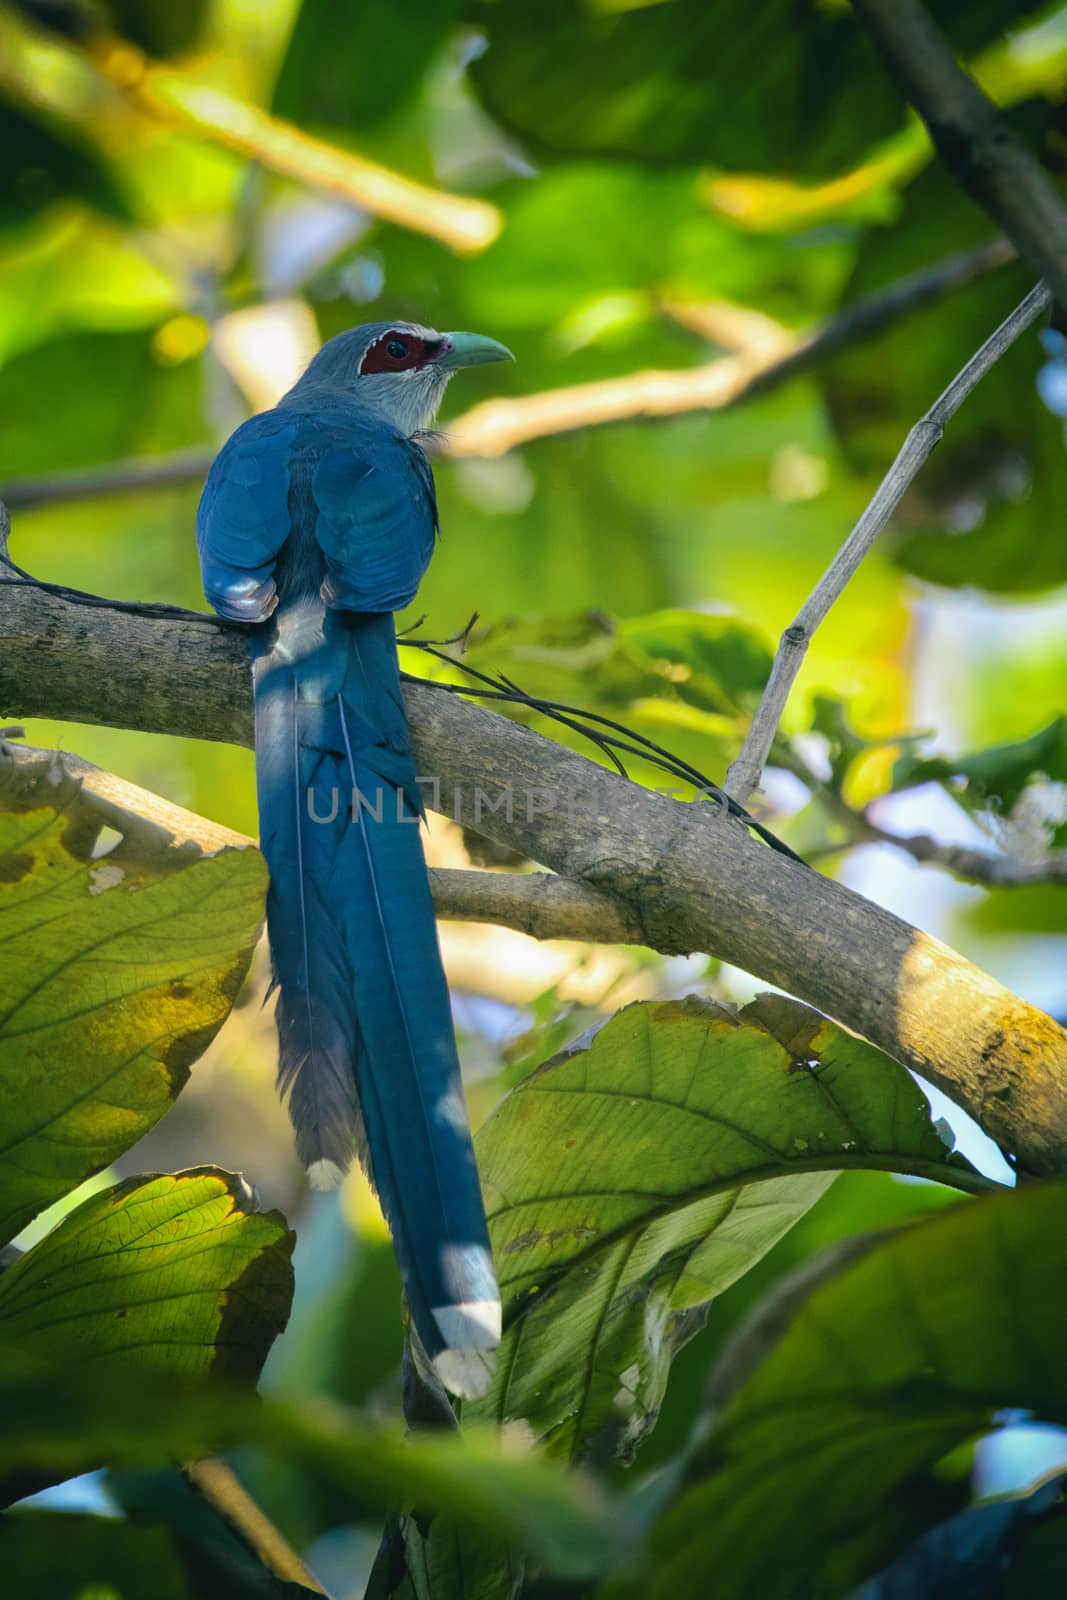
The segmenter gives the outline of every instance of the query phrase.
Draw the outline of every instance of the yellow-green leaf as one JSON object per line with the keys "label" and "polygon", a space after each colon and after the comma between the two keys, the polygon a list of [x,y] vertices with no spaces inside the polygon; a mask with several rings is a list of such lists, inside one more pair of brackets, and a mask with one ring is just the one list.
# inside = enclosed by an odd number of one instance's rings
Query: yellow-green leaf
{"label": "yellow-green leaf", "polygon": [[[191,1066],[228,1015],[258,933],[267,873],[257,851],[224,848],[209,856],[193,839],[179,844],[165,825],[103,801],[53,760],[0,749],[0,1240],[10,1239],[33,1216],[133,1145],[166,1111],[184,1084]],[[118,843],[102,855],[112,833]]]}
{"label": "yellow-green leaf", "polygon": [[824,1192],[838,1169],[870,1168],[914,1173],[976,1191],[991,1186],[947,1149],[930,1118],[926,1099],[905,1069],[800,1003],[768,994],[738,1014],[698,1000],[630,1005],[595,1034],[546,1064],[509,1095],[480,1131],[476,1142],[506,1323],[493,1388],[485,1399],[465,1407],[464,1418],[522,1419],[560,1455],[631,1453],[655,1421],[673,1354],[700,1327],[708,1303],[751,1267]]}
{"label": "yellow-green leaf", "polygon": [[287,1322],[293,1283],[291,1256],[294,1239],[280,1213],[255,1211],[253,1194],[242,1178],[209,1167],[175,1174],[136,1176],[87,1199],[0,1277],[0,1341],[26,1340],[36,1352],[75,1355],[80,1366],[126,1372],[132,1367],[198,1378],[211,1374],[255,1381],[271,1343]]}

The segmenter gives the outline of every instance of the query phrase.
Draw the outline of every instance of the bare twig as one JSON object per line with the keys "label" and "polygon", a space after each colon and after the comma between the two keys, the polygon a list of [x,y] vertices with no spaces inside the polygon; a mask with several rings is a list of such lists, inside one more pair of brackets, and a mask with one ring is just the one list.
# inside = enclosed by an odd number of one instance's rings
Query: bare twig
{"label": "bare twig", "polygon": [[897,835],[879,826],[863,816],[858,816],[855,841],[892,845],[904,851],[919,863],[938,866],[962,879],[989,887],[1014,888],[1052,884],[1067,884],[1067,853],[1060,852],[1039,860],[1029,861],[971,847],[941,843],[928,835]]}
{"label": "bare twig", "polygon": [[205,478],[215,453],[209,449],[195,447],[160,456],[135,457],[93,467],[11,480],[0,493],[10,509],[22,509],[39,505],[55,504],[118,494],[130,494],[163,488],[178,487],[200,482]]}
{"label": "bare twig", "polygon": [[993,104],[962,68],[919,0],[853,0],[853,5],[901,91],[920,114],[943,161],[964,190],[996,220],[1034,271],[1047,280],[1060,306],[1067,307],[1067,207],[1051,179],[1000,116]]}
{"label": "bare twig", "polygon": [[1014,252],[1005,241],[998,240],[947,259],[863,299],[813,330],[794,336],[784,354],[781,342],[748,343],[743,350],[697,367],[683,370],[637,372],[622,378],[550,390],[513,399],[496,399],[478,404],[446,427],[445,453],[454,458],[493,457],[536,438],[643,417],[660,418],[696,410],[721,411],[769,393],[848,346],[854,345],[1011,260]]}
{"label": "bare twig", "polygon": [[759,785],[791,689],[813,635],[844,590],[926,460],[940,440],[947,423],[984,376],[1012,343],[1051,302],[1051,291],[1042,283],[1031,291],[957,375],[922,419],[913,426],[896,458],[847,540],[790,626],[782,634],[770,676],[741,752],[728,771],[725,789],[743,804]]}
{"label": "bare twig", "polygon": [[[926,1076],[967,1110],[1031,1172],[1067,1171],[1067,1034],[1054,1021],[952,951],[851,890],[763,846],[718,808],[680,803],[629,782],[531,730],[428,686],[408,682],[404,694],[419,772],[436,776],[449,803],[457,789],[467,805],[476,789],[486,798],[478,830],[608,899],[650,948],[711,953],[807,1001]],[[250,744],[252,735],[250,672],[245,632],[209,619],[143,616],[80,603],[20,584],[0,590],[0,718],[39,715]]]}
{"label": "bare twig", "polygon": [[1024,860],[1002,853],[966,846],[943,843],[926,834],[898,835],[874,822],[868,812],[861,812],[848,805],[841,795],[800,769],[800,763],[790,766],[811,788],[832,818],[842,826],[847,837],[840,849],[866,843],[893,846],[911,856],[918,863],[936,866],[963,880],[992,888],[1010,888],[1067,883],[1067,852],[1054,853],[1038,860]]}
{"label": "bare twig", "polygon": [[[857,344],[1013,260],[1014,250],[1005,240],[994,240],[975,249],[947,258],[855,303],[807,334],[787,335],[788,349],[769,339],[757,350],[750,340],[743,354],[734,354],[695,368],[663,373],[642,372],[600,384],[580,385],[476,406],[447,426],[440,452],[453,459],[498,455],[533,438],[649,415],[679,414],[696,409],[724,410],[771,392],[847,347]],[[191,449],[164,456],[122,460],[99,467],[9,481],[0,494],[13,509],[203,481],[213,457],[208,449]],[[689,308],[691,322],[698,314]]]}
{"label": "bare twig", "polygon": [[216,1512],[266,1570],[281,1582],[298,1586],[301,1591],[321,1596],[327,1594],[290,1544],[248,1493],[230,1467],[219,1458],[206,1458],[183,1464],[182,1471],[188,1483]]}

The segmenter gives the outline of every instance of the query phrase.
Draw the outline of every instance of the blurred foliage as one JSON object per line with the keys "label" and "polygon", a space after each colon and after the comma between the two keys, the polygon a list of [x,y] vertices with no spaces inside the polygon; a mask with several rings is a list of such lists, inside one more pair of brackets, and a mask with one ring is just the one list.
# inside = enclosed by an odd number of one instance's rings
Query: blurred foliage
{"label": "blurred foliage", "polygon": [[779,1314],[772,1295],[745,1330],[740,1370],[723,1360],[711,1381],[714,1406],[705,1435],[690,1454],[683,1481],[649,1541],[654,1577],[632,1592],[680,1597],[703,1595],[707,1572],[717,1572],[731,1593],[797,1594],[796,1572],[805,1573],[803,1593],[846,1593],[878,1550],[878,1514],[898,1483],[989,1426],[1004,1404],[1022,1404],[1035,1415],[1063,1424],[1067,1414],[1056,1312],[1041,1286],[1064,1250],[1048,1224],[1063,1204],[1062,1182],[964,1206],[867,1246],[838,1270],[786,1282],[776,1293],[791,1296],[788,1318]]}
{"label": "blurred foliage", "polygon": [[993,1600],[999,1596],[1043,1595],[1056,1581],[1055,1570],[1065,1545],[1064,1476],[1057,1474],[1028,1495],[1001,1498],[976,1505],[932,1531],[859,1591],[856,1600],[934,1600],[946,1581],[959,1587],[963,1583],[973,1600]]}
{"label": "blurred foliage", "polygon": [[[979,1181],[945,1143],[907,1075],[841,1031],[761,1004],[737,1017],[677,997],[749,998],[751,987],[731,970],[451,927],[447,943],[468,990],[458,1011],[508,1317],[500,1381],[461,1429],[402,1440],[400,1284],[366,1181],[310,1203],[276,1099],[262,962],[219,1037],[260,914],[261,865],[252,851],[174,863],[99,839],[70,793],[0,810],[0,895],[20,924],[0,948],[3,999],[42,1024],[0,1028],[5,1126],[22,1140],[0,1157],[0,1187],[28,1252],[0,1276],[2,1467],[12,1493],[109,1463],[121,1521],[19,1509],[0,1522],[0,1557],[29,1594],[284,1594],[184,1491],[153,1495],[164,1462],[239,1445],[240,1470],[273,1522],[354,1600],[391,1514],[367,1594],[414,1600],[635,1591],[737,1595],[759,1592],[835,1597],[890,1563],[937,1522],[951,1584],[963,1564],[971,1448],[999,1407],[1024,1406],[1064,1423],[1054,1311],[1062,1245],[1057,1188],[958,1203]],[[944,175],[845,4],[520,0],[259,0],[8,0],[0,5],[0,484],[214,444],[289,383],[319,338],[384,315],[485,330],[519,357],[453,386],[445,419],[483,401],[740,363],[993,236],[991,224]],[[406,625],[444,645],[461,666],[406,648],[406,670],[469,685],[464,666],[619,723],[718,781],[739,749],[774,648],[915,422],[1030,283],[1013,263],[734,404],[549,434],[509,453],[438,461],[443,543]],[[1037,388],[1046,354],[1031,331],[974,392],[808,654],[766,785],[769,821],[799,847],[1067,1015],[1062,964],[1036,934],[1067,931],[1062,885],[962,890],[873,846],[852,854],[870,807],[889,831],[943,833],[1040,864],[1066,845],[1065,437]],[[15,510],[12,554],[42,578],[118,597],[201,606],[189,483]],[[930,0],[929,9],[1058,183],[1066,171],[1067,6],[1002,0]],[[256,828],[249,752],[39,720],[26,729],[33,744],[67,747],[248,834]],[[708,1375],[785,1303],[796,1270],[816,1273],[790,1330],[694,1438]],[[1063,1519],[1034,1518],[1004,1580],[1004,1595],[1057,1593]],[[288,1230],[213,1160],[237,1168],[296,1219],[296,1298],[253,1405],[246,1391],[289,1311]],[[531,1434],[626,1498],[619,1516],[584,1476],[565,1481],[529,1448]],[[603,760],[588,738],[539,709],[504,708]],[[160,1217],[148,1256],[114,1246],[137,1213]],[[231,1351],[246,1385],[187,1385]],[[936,1186],[853,1169],[826,1185],[848,1160],[941,1179]],[[442,864],[468,861],[457,829],[432,835]],[[638,782],[675,784],[648,758],[624,755]],[[858,1234],[903,1229],[850,1265]],[[475,1429],[475,1415],[505,1424],[505,1448]],[[592,1040],[579,1031],[636,998]]]}
{"label": "blurred foliage", "polygon": [[[563,0],[525,7],[485,0],[468,8],[472,21],[484,29],[491,48],[474,79],[488,106],[505,126],[558,155],[575,155],[595,151],[655,161],[697,159],[735,170],[787,171],[801,179],[831,175],[902,125],[901,106],[869,42],[841,6],[806,7],[800,27],[792,0],[774,0],[756,10],[743,0],[721,0],[713,9],[699,0],[677,0],[669,5],[598,4],[576,7]],[[1031,0],[934,0],[928,9],[946,28],[957,49],[969,54],[1039,7]]]}

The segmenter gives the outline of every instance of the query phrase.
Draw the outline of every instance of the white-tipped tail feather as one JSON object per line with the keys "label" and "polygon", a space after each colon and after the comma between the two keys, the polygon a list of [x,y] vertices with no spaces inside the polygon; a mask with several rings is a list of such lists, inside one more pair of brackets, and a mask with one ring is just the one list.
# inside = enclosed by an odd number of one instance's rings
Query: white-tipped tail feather
{"label": "white-tipped tail feather", "polygon": [[345,1175],[344,1170],[331,1160],[323,1159],[311,1163],[307,1169],[308,1182],[312,1189],[318,1191],[329,1191],[338,1188]]}
{"label": "white-tipped tail feather", "polygon": [[496,1348],[501,1338],[501,1306],[498,1299],[485,1299],[432,1309],[439,1330],[449,1347],[434,1358],[434,1367],[444,1386],[451,1392],[465,1399],[481,1398],[488,1390],[493,1376]]}

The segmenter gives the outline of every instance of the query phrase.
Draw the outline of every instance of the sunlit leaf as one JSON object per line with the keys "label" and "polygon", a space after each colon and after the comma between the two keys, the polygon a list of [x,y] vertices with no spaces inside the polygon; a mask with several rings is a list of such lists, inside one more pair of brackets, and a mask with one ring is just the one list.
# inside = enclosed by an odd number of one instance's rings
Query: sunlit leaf
{"label": "sunlit leaf", "polygon": [[[587,726],[626,738],[631,730],[697,766],[695,770],[716,773],[737,749],[770,668],[771,654],[758,632],[737,619],[676,609],[617,621],[599,611],[475,626],[461,655],[464,667],[509,679],[528,696],[576,708],[618,724],[614,730],[592,721]],[[521,703],[503,701],[498,708],[599,760],[596,745],[577,729]],[[630,774],[640,780],[668,785],[671,777],[631,752],[624,756]],[[472,681],[462,668],[447,674],[458,684]],[[427,664],[439,672],[440,664],[432,657]],[[680,779],[678,793],[688,792]]]}
{"label": "sunlit leaf", "polygon": [[598,1032],[549,1062],[509,1095],[477,1135],[476,1144],[505,1309],[505,1335],[490,1395],[463,1410],[466,1418],[523,1419],[559,1456],[631,1452],[654,1423],[674,1351],[700,1327],[708,1302],[753,1265],[822,1194],[839,1168],[891,1168],[981,1189],[986,1183],[949,1153],[932,1124],[924,1097],[905,1070],[809,1009],[780,997],[765,996],[739,1015],[697,1000],[629,1006]]}
{"label": "sunlit leaf", "polygon": [[292,1291],[291,1253],[294,1240],[279,1212],[256,1212],[253,1193],[242,1179],[209,1167],[176,1174],[133,1177],[84,1201],[0,1277],[0,1340],[24,1340],[33,1350],[76,1358],[81,1366],[125,1372],[134,1367],[178,1373],[194,1379],[209,1374],[254,1381],[273,1339],[285,1327]]}
{"label": "sunlit leaf", "polygon": [[[166,830],[98,804],[47,758],[30,763],[0,756],[0,1218],[0,1236],[10,1238],[34,1215],[129,1148],[169,1109],[196,1059],[229,1014],[260,926],[266,869],[256,851],[227,849],[206,857],[194,843],[177,847]],[[118,839],[108,854],[93,854],[106,840],[107,820]]]}

